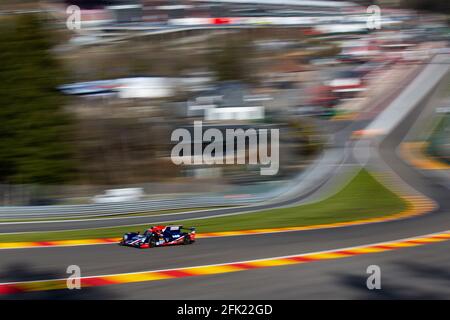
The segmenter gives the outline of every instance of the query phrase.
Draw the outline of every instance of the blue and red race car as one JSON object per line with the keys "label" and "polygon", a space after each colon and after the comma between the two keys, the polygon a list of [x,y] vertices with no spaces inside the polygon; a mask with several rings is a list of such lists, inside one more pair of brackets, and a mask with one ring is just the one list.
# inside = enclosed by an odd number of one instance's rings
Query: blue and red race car
{"label": "blue and red race car", "polygon": [[124,234],[119,244],[125,246],[130,246],[138,248],[149,248],[161,246],[175,245],[182,244],[186,245],[195,242],[195,234],[196,236],[195,228],[192,228],[188,231],[184,231],[182,225],[178,225],[174,226],[153,226],[148,229],[142,234],[139,232],[132,232]]}

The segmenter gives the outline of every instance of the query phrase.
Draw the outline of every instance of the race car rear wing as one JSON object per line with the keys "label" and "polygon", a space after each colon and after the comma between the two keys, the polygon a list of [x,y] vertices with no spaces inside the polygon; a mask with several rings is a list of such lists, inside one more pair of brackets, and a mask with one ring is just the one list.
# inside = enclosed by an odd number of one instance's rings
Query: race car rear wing
{"label": "race car rear wing", "polygon": [[[173,225],[171,226],[167,226],[167,229],[168,227],[170,231],[177,231],[184,228],[183,227],[182,225]],[[195,233],[196,228],[194,227],[189,228],[190,231]]]}

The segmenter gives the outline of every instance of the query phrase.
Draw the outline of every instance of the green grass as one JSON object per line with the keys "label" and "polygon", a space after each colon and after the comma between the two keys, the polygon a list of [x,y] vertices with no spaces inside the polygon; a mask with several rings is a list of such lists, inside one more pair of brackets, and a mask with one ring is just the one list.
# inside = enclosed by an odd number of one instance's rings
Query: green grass
{"label": "green grass", "polygon": [[200,233],[206,232],[257,229],[263,228],[274,227],[304,226],[328,223],[349,221],[367,218],[383,216],[399,212],[406,208],[404,201],[390,191],[377,181],[366,170],[361,170],[349,184],[336,194],[322,201],[316,203],[287,208],[269,210],[253,213],[209,219],[193,220],[183,222],[183,225],[188,226],[195,225]]}
{"label": "green grass", "polygon": [[[277,209],[245,214],[214,218],[178,221],[173,223],[187,226],[196,226],[199,233],[209,232],[254,229],[274,227],[305,226],[319,224],[349,221],[384,216],[400,212],[406,208],[406,203],[376,180],[366,170],[361,170],[343,189],[331,197],[316,203],[287,208]],[[41,232],[5,235],[0,235],[0,242],[25,241],[35,241],[113,237],[120,237],[124,232],[145,229],[148,225],[141,226],[78,230],[70,231],[62,231],[46,233]]]}

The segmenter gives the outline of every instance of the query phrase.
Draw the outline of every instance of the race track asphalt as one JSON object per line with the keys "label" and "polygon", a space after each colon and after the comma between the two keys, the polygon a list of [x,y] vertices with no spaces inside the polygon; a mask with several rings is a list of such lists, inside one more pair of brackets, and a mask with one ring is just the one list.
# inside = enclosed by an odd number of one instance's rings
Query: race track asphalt
{"label": "race track asphalt", "polygon": [[[320,261],[312,263],[272,268],[264,268],[250,271],[186,278],[88,288],[70,291],[66,290],[38,292],[10,296],[7,298],[32,299],[172,299],[190,300],[227,299],[268,300],[291,299],[449,299],[450,295],[450,242],[443,242],[415,248],[405,248],[397,251],[359,256],[329,261]],[[368,290],[366,284],[368,275],[366,271],[369,265],[378,265],[381,271],[381,290]]]}

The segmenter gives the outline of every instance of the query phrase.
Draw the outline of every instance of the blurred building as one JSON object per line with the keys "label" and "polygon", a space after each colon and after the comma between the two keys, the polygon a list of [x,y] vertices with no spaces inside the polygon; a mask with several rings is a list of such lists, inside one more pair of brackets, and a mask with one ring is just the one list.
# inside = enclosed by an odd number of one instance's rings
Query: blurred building
{"label": "blurred building", "polygon": [[239,107],[217,108],[209,108],[205,110],[205,121],[215,121],[248,120],[257,120],[264,119],[264,107],[260,106],[256,106],[254,107]]}
{"label": "blurred building", "polygon": [[190,117],[199,117],[206,121],[238,121],[259,120],[264,119],[265,113],[264,101],[271,99],[265,95],[252,95],[248,87],[242,83],[235,81],[228,81],[219,84],[216,88],[198,93],[192,98],[186,102],[185,109],[185,116]]}
{"label": "blurred building", "polygon": [[[293,0],[289,0],[281,2],[277,0],[140,0],[143,7],[143,19],[148,22],[164,22],[175,19],[192,18],[217,18],[211,23],[218,24],[224,24],[231,23],[230,18],[243,17],[256,19],[261,18],[269,19],[268,22],[275,23],[277,18],[282,19],[286,22],[290,17],[303,17],[307,22],[308,16],[320,17],[325,18],[330,15],[339,15],[345,12],[346,9],[354,7],[355,3],[344,1]],[[226,20],[218,19],[222,18]]]}
{"label": "blurred building", "polygon": [[207,11],[202,11],[202,7],[197,5],[190,0],[141,0],[143,8],[143,20],[146,22],[166,22],[171,19],[184,18],[190,16],[197,16],[195,17],[207,16]]}
{"label": "blurred building", "polygon": [[143,13],[142,5],[137,3],[131,3],[127,4],[121,4],[109,6],[105,7],[111,14],[113,18],[116,23],[133,23],[142,21]]}
{"label": "blurred building", "polygon": [[[345,8],[353,7],[355,4],[351,2],[343,1],[330,1],[308,0],[286,0],[282,1],[276,0],[193,0],[193,2],[214,4],[218,4],[221,6],[215,6],[214,8],[217,14],[229,14],[234,15],[239,14],[259,16],[262,15],[284,14],[290,15],[296,12],[284,11],[288,8],[296,10],[300,10],[304,13],[308,12],[313,13],[333,13],[340,12]],[[218,10],[220,7],[220,13]]]}

